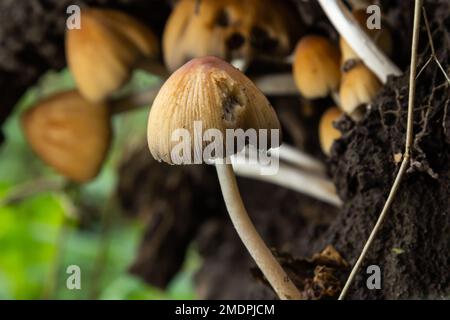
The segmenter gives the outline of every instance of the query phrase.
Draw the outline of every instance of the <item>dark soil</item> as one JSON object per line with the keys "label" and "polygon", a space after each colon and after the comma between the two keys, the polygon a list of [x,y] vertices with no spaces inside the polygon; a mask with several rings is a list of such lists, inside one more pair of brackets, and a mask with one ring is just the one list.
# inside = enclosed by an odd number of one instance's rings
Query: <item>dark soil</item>
{"label": "dark soil", "polygon": [[[450,85],[433,62],[418,78],[417,101],[415,108],[415,136],[411,166],[402,183],[386,222],[373,246],[351,293],[352,298],[375,299],[418,298],[425,299],[450,297],[450,218],[449,199],[450,193],[449,140],[448,135],[450,122],[447,110],[450,100]],[[398,79],[391,79],[360,123],[354,124],[348,118],[339,124],[344,133],[344,138],[335,145],[331,165],[334,178],[339,193],[345,204],[341,213],[324,236],[324,243],[331,243],[353,263],[381,210],[399,166],[394,160],[394,155],[402,153],[404,148],[408,94],[408,74]],[[438,6],[427,4],[428,17],[433,17],[431,28],[439,60],[446,67],[450,62],[450,3],[443,2]],[[372,264],[379,265],[383,272],[382,290],[372,291],[365,289],[364,267]],[[423,27],[421,37],[421,66],[430,56],[429,41]]]}

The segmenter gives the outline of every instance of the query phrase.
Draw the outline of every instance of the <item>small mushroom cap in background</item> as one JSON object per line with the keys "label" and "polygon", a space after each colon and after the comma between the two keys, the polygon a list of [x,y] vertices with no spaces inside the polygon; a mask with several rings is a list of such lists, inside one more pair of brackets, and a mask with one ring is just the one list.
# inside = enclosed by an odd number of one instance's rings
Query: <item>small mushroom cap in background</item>
{"label": "small mushroom cap in background", "polygon": [[[162,87],[154,101],[150,113],[148,123],[148,143],[151,153],[156,160],[174,164],[171,153],[178,141],[172,141],[172,135],[178,129],[186,129],[191,137],[190,150],[193,154],[203,154],[203,149],[211,142],[205,141],[199,145],[194,143],[195,137],[195,122],[200,120],[203,133],[210,128],[219,130],[223,138],[223,149],[227,148],[226,129],[256,129],[258,144],[262,134],[258,129],[266,129],[268,146],[272,145],[271,132],[274,128],[280,133],[279,138],[281,140],[280,124],[273,108],[267,99],[255,85],[242,73],[231,65],[216,57],[205,57],[191,60],[171,75]],[[232,153],[241,150],[233,150]],[[232,155],[227,153],[223,156]]]}
{"label": "small mushroom cap in background", "polygon": [[335,140],[341,137],[341,132],[334,127],[334,122],[340,118],[343,114],[341,110],[335,106],[326,110],[322,116],[319,125],[319,137],[321,148],[325,155],[329,155],[333,144]]}
{"label": "small mushroom cap in background", "polygon": [[[369,29],[367,26],[367,20],[369,19],[370,15],[366,13],[366,9],[359,9],[353,11],[353,15],[358,22],[361,27],[387,56],[392,56],[393,50],[393,42],[392,35],[387,24],[383,20],[382,24],[381,29]],[[347,61],[354,59],[361,59],[353,50],[345,40],[344,38],[340,37],[340,48],[342,55],[342,65]]]}
{"label": "small mushroom cap in background", "polygon": [[81,13],[81,28],[68,30],[66,36],[66,54],[69,67],[74,77],[79,90],[88,99],[93,102],[101,102],[118,89],[128,80],[132,70],[138,63],[145,59],[156,59],[159,55],[159,41],[151,30],[133,18],[119,11],[107,9],[84,9]]}
{"label": "small mushroom cap in background", "polygon": [[301,94],[306,98],[311,99],[324,98],[334,91],[338,89],[341,77],[340,66],[340,54],[339,49],[326,38],[321,36],[306,36],[300,40],[295,51],[293,70],[294,79]]}
{"label": "small mushroom cap in background", "polygon": [[177,4],[167,22],[163,36],[163,47],[165,63],[169,70],[174,71],[188,61],[194,58],[209,56],[215,56],[228,61],[239,58],[249,61],[260,54],[282,57],[289,55],[292,49],[294,34],[298,33],[295,21],[282,2],[267,0],[203,0],[199,2],[195,0],[180,0]]}
{"label": "small mushroom cap in background", "polygon": [[108,151],[112,135],[111,131],[109,111],[106,106],[93,104],[82,97],[78,91],[68,91],[51,96],[25,112],[22,116],[22,126],[26,137],[33,151],[45,162],[66,178],[76,182],[86,182],[94,178],[100,170]]}
{"label": "small mushroom cap in background", "polygon": [[354,113],[359,106],[370,103],[382,87],[381,83],[378,79],[362,62],[357,62],[350,70],[343,72],[340,90],[340,97],[341,107],[344,112],[350,115]]}

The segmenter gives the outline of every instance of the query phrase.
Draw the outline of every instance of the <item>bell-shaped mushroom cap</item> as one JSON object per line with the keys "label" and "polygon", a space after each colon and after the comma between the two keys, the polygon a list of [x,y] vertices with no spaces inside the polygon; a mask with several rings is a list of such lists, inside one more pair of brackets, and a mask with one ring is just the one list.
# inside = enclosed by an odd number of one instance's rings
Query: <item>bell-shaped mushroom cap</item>
{"label": "bell-shaped mushroom cap", "polygon": [[[181,161],[172,159],[172,151],[179,143],[179,139],[173,137],[182,129],[190,138],[189,147],[191,155],[203,155],[203,150],[211,141],[204,141],[201,136],[202,142],[198,143],[198,137],[208,130],[213,129],[221,134],[224,150],[223,157],[228,156],[239,150],[231,150],[232,139],[227,139],[227,129],[243,129],[246,133],[248,129],[255,129],[256,139],[249,139],[248,143],[262,149],[269,149],[271,145],[281,141],[271,141],[273,130],[277,130],[279,135],[273,139],[281,139],[280,125],[275,112],[267,99],[255,85],[242,72],[217,57],[206,57],[195,59],[187,63],[171,75],[162,87],[154,101],[150,113],[148,123],[148,142],[150,151],[155,159],[172,164],[186,163],[189,161]],[[198,124],[201,124],[202,133],[198,131]],[[268,141],[266,146],[264,142],[262,137]]]}
{"label": "bell-shaped mushroom cap", "polygon": [[157,59],[159,52],[159,46],[157,38],[151,30],[133,18],[118,11],[106,9],[84,9],[81,14],[81,28],[68,30],[66,36],[66,54],[69,67],[80,91],[86,98],[94,102],[100,102],[104,100],[127,81],[133,68],[144,59]]}
{"label": "bell-shaped mushroom cap", "polygon": [[77,182],[85,182],[95,177],[98,173],[106,156],[111,141],[111,130],[109,112],[106,106],[93,104],[84,99],[77,91],[68,91],[51,97],[44,100],[25,112],[22,116],[22,125],[26,138],[34,152],[45,162],[65,177]]}
{"label": "bell-shaped mushroom cap", "polygon": [[350,115],[360,106],[371,102],[371,101],[379,91],[382,86],[378,78],[361,62],[359,62],[349,70],[343,73],[342,77],[342,81],[340,89],[340,95],[341,107],[343,111]]}
{"label": "bell-shaped mushroom cap", "polygon": [[312,99],[323,98],[327,96],[333,91],[338,89],[340,81],[340,53],[337,47],[332,44],[327,38],[320,36],[305,36],[299,43],[295,51],[293,70],[294,79],[300,92],[305,98]]}
{"label": "bell-shaped mushroom cap", "polygon": [[169,17],[163,35],[163,49],[165,62],[169,70],[174,71],[192,58],[208,56],[215,56],[228,61],[239,58],[249,61],[259,54],[279,56],[286,56],[291,52],[293,39],[298,32],[297,21],[287,9],[283,2],[268,0],[203,0],[199,2],[195,0],[180,0]]}
{"label": "bell-shaped mushroom cap", "polygon": [[334,122],[340,118],[343,114],[341,110],[334,106],[328,109],[322,116],[319,125],[319,137],[320,143],[322,150],[326,155],[330,155],[331,148],[335,140],[341,137],[341,132],[334,127]]}
{"label": "bell-shaped mushroom cap", "polygon": [[[370,37],[386,55],[391,56],[393,51],[393,41],[392,36],[387,23],[383,22],[383,25],[381,29],[369,29],[367,26],[367,21],[370,17],[370,15],[366,13],[366,9],[359,9],[353,11],[353,15],[361,27]],[[340,48],[342,55],[342,65],[347,61],[354,59],[359,59],[359,57],[353,50],[345,40],[342,36],[340,39]]]}

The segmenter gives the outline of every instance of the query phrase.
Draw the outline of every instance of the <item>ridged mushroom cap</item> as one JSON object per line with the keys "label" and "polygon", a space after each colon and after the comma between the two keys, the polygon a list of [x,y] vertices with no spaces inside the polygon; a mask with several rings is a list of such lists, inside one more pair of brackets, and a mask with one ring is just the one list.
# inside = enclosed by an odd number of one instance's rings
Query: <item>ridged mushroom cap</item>
{"label": "ridged mushroom cap", "polygon": [[[259,89],[241,72],[229,64],[215,57],[205,57],[192,60],[173,73],[171,77],[165,82],[154,101],[148,120],[148,143],[151,153],[156,160],[174,164],[171,154],[172,150],[180,142],[177,140],[173,141],[172,136],[177,129],[186,129],[190,136],[194,137],[195,132],[195,122],[201,121],[203,133],[209,129],[217,129],[222,135],[224,149],[230,141],[226,141],[226,129],[255,129],[258,134],[258,144],[263,133],[260,129],[267,129],[267,134],[265,136],[270,147],[272,129],[280,130],[280,125],[275,112],[269,102]],[[202,154],[203,150],[210,142],[205,140],[199,145],[195,145],[194,138],[191,138],[190,151],[194,154]],[[265,145],[258,147],[264,149]],[[234,149],[231,153],[239,151]]]}
{"label": "ridged mushroom cap", "polygon": [[341,75],[340,68],[340,54],[339,49],[326,38],[321,36],[306,36],[300,40],[295,51],[293,70],[294,79],[300,92],[305,98],[312,99],[323,98],[327,96],[333,91],[338,89]]}
{"label": "ridged mushroom cap", "polygon": [[361,105],[370,103],[382,87],[382,85],[378,79],[362,62],[359,62],[349,70],[343,73],[342,77],[342,81],[340,89],[340,95],[341,107],[343,111],[350,115]]}
{"label": "ridged mushroom cap", "polygon": [[81,14],[81,28],[68,30],[66,34],[66,55],[69,67],[80,91],[86,98],[94,102],[101,102],[126,82],[136,64],[145,59],[156,59],[159,54],[159,46],[157,38],[152,31],[135,19],[119,11],[107,9],[84,9]]}
{"label": "ridged mushroom cap", "polygon": [[343,114],[341,110],[334,106],[325,111],[321,118],[319,125],[319,138],[322,151],[327,155],[329,155],[333,144],[335,140],[341,137],[341,132],[334,127],[334,122],[340,118]]}
{"label": "ridged mushroom cap", "polygon": [[22,126],[26,137],[33,151],[45,162],[62,175],[76,182],[85,182],[90,180],[98,174],[108,151],[112,135],[111,130],[109,112],[105,106],[93,104],[86,100],[75,90],[57,94],[40,102],[34,107],[26,111],[22,116]]}

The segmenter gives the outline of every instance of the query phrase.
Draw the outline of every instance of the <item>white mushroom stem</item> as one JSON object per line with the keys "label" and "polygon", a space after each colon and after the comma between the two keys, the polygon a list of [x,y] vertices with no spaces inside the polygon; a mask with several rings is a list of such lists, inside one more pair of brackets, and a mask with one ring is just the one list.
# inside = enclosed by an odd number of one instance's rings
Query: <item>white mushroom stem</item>
{"label": "white mushroom stem", "polygon": [[359,24],[355,19],[351,13],[340,0],[318,0],[319,3],[331,22],[339,33],[356,53],[361,57],[366,66],[372,70],[383,83],[386,83],[389,75],[394,75],[398,76],[402,74],[401,70],[384,54],[366,33],[360,28]]}
{"label": "white mushroom stem", "polygon": [[353,9],[357,9],[366,8],[370,5],[370,1],[366,0],[348,0],[352,8]]}
{"label": "white mushroom stem", "polygon": [[324,164],[319,160],[285,143],[284,143],[278,148],[269,150],[269,155],[277,157],[280,159],[304,169],[309,172],[313,172],[322,175],[324,175],[326,171]]}
{"label": "white mushroom stem", "polygon": [[334,184],[329,180],[325,178],[321,178],[280,163],[277,172],[272,175],[266,175],[260,174],[263,170],[262,166],[257,164],[244,164],[243,159],[233,158],[233,167],[236,174],[240,176],[267,182],[310,196],[316,199],[337,207],[341,206],[342,202],[337,195]]}
{"label": "white mushroom stem", "polygon": [[272,96],[285,96],[287,95],[298,96],[299,92],[294,80],[292,73],[280,73],[276,74],[270,74],[259,76],[252,78],[252,80],[256,85],[265,95]]}
{"label": "white mushroom stem", "polygon": [[227,163],[226,162],[221,164],[216,163],[216,168],[222,192],[227,209],[233,224],[238,234],[252,257],[280,299],[285,300],[298,300],[302,298],[301,294],[277,261],[258,233],[248,215],[239,192],[235,176],[232,165]]}

